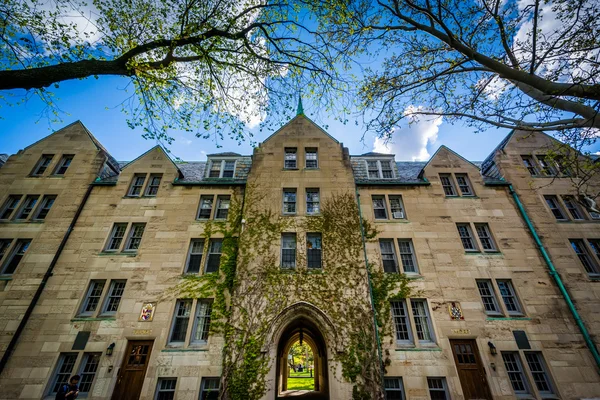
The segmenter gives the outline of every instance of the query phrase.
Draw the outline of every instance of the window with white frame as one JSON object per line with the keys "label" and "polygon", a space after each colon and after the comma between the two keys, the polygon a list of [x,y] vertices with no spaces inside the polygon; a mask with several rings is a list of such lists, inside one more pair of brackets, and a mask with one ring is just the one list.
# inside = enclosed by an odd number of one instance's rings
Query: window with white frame
{"label": "window with white frame", "polygon": [[210,160],[210,166],[208,172],[208,178],[233,178],[235,173],[236,164],[236,160],[214,159],[216,160]]}
{"label": "window with white frame", "polygon": [[60,353],[57,364],[54,371],[53,375],[51,379],[48,391],[48,395],[54,396],[60,389],[64,385],[69,384],[69,379],[73,374],[74,368],[78,357],[78,353],[73,353]]}
{"label": "window with white frame", "polygon": [[395,250],[394,241],[391,239],[379,239],[380,248],[383,267],[384,272],[393,273],[398,273],[398,268],[396,255]]}
{"label": "window with white frame", "polygon": [[403,382],[401,377],[385,377],[384,382],[385,396],[386,400],[405,400]]}
{"label": "window with white frame", "polygon": [[466,173],[458,173],[456,174],[455,175],[456,181],[460,190],[462,196],[473,196],[474,194],[471,183]]}
{"label": "window with white frame", "polygon": [[23,258],[31,243],[31,239],[19,239],[8,256],[5,260],[1,270],[0,274],[5,275],[9,275],[14,273],[19,264]]}
{"label": "window with white frame", "polygon": [[45,220],[51,208],[56,200],[57,196],[53,195],[45,195],[42,199],[41,203],[36,212],[33,219],[39,221]]}
{"label": "window with white frame", "polygon": [[511,281],[509,280],[497,280],[496,282],[506,309],[509,315],[514,316],[519,316],[523,315],[522,309]]}
{"label": "window with white frame", "polygon": [[23,202],[15,219],[24,221],[29,218],[33,211],[37,203],[40,196],[38,195],[28,195]]}
{"label": "window with white frame", "polygon": [[156,174],[151,174],[149,180],[145,193],[146,196],[153,197],[157,195],[160,185],[162,177],[162,175]]}
{"label": "window with white frame", "polygon": [[80,377],[79,387],[79,391],[83,398],[89,391],[90,393],[93,382],[98,370],[101,354],[102,353],[84,353],[82,361],[78,373]]}
{"label": "window with white frame", "polygon": [[283,233],[281,237],[281,267],[287,269],[292,269],[296,267],[296,233]]}
{"label": "window with white frame", "polygon": [[316,148],[305,148],[305,168],[308,169],[317,169],[318,167],[318,149]]}
{"label": "window with white frame", "polygon": [[216,377],[203,377],[201,381],[200,400],[215,400],[218,398],[220,383],[220,378]]}
{"label": "window with white frame", "polygon": [[484,306],[484,310],[487,315],[496,316],[501,316],[502,312],[499,306],[497,298],[491,280],[487,279],[485,280],[477,280],[476,282],[478,290]]}
{"label": "window with white frame", "polygon": [[128,196],[131,197],[137,197],[141,196],[146,177],[146,174],[135,174],[132,179],[132,181],[128,192]]}
{"label": "window with white frame", "polygon": [[525,396],[531,394],[528,382],[524,372],[523,366],[518,352],[502,352],[502,358],[513,390],[517,396]]}
{"label": "window with white frame", "polygon": [[526,169],[527,169],[531,176],[537,176],[539,175],[536,164],[534,160],[531,156],[526,155],[522,155],[521,157],[524,165]]}
{"label": "window with white frame", "polygon": [[544,198],[546,202],[547,205],[551,211],[556,220],[562,221],[567,220],[567,219],[556,195],[545,195]]}
{"label": "window with white frame", "polygon": [[385,196],[381,195],[373,195],[372,198],[373,207],[375,219],[387,219],[387,210]]}
{"label": "window with white frame", "polygon": [[10,195],[2,207],[0,214],[0,220],[8,220],[16,209],[17,209],[21,199],[23,195]]}
{"label": "window with white frame", "polygon": [[307,233],[307,267],[311,269],[317,269],[322,268],[322,238],[321,233]]}
{"label": "window with white frame", "polygon": [[211,273],[219,271],[222,249],[223,239],[210,239],[209,244],[209,252],[207,261],[205,269],[205,273]]}
{"label": "window with white frame", "polygon": [[124,251],[130,252],[134,252],[139,249],[146,224],[144,223],[133,223],[130,229],[128,239]]}
{"label": "window with white frame", "polygon": [[64,175],[71,164],[74,157],[74,155],[63,155],[56,168],[54,172],[54,175]]}
{"label": "window with white frame", "polygon": [[174,400],[177,380],[177,378],[166,378],[160,377],[158,380],[156,392],[154,400]]}
{"label": "window with white frame", "polygon": [[395,300],[391,302],[391,308],[394,326],[394,329],[396,338],[396,342],[400,344],[407,344],[413,342],[412,337],[412,329],[410,323],[408,312],[405,300]]}
{"label": "window with white frame", "polygon": [[554,385],[550,377],[547,366],[541,352],[524,352],[525,357],[529,369],[533,378],[536,388],[542,397],[555,397],[555,393]]}
{"label": "window with white frame", "polygon": [[288,188],[283,190],[283,214],[295,214],[297,209],[296,204],[296,194],[297,192],[295,188]]}
{"label": "window with white frame", "polygon": [[471,230],[470,224],[466,223],[457,223],[457,227],[462,244],[465,251],[469,252],[478,251],[478,247],[477,246]]}
{"label": "window with white frame", "polygon": [[419,272],[413,244],[412,239],[398,239],[398,245],[399,249],[400,259],[402,263],[403,272],[407,274],[414,274]]}
{"label": "window with white frame", "polygon": [[186,338],[192,306],[192,299],[177,299],[175,307],[175,312],[173,318],[171,330],[169,337],[169,344],[183,344]]}
{"label": "window with white frame", "polygon": [[79,316],[92,316],[97,310],[100,304],[106,281],[107,280],[92,280],[89,285],[83,302],[80,309]]}
{"label": "window with white frame", "polygon": [[103,316],[108,316],[115,315],[117,311],[123,295],[126,284],[126,280],[111,280],[111,281],[101,314]]}
{"label": "window with white frame", "polygon": [[210,328],[212,308],[212,299],[201,299],[197,301],[191,339],[191,344],[206,344],[208,340]]}
{"label": "window with white frame", "polygon": [[220,220],[225,220],[227,219],[230,206],[230,195],[219,195],[221,196],[217,196],[217,206],[215,214],[215,219]]}
{"label": "window with white frame", "polygon": [[212,210],[213,204],[214,195],[201,195],[200,200],[200,204],[198,212],[197,219],[210,219]]}
{"label": "window with white frame", "polygon": [[307,214],[318,214],[320,211],[320,192],[318,188],[310,188],[306,190],[306,206]]}
{"label": "window with white frame", "polygon": [[574,196],[562,196],[563,201],[567,209],[573,220],[584,220],[585,218],[584,214],[583,213],[578,206],[576,200],[572,197]]}
{"label": "window with white frame", "polygon": [[186,265],[185,272],[188,273],[199,273],[201,268],[203,252],[205,243],[204,239],[192,239],[190,243]]}
{"label": "window with white frame", "polygon": [[572,248],[580,260],[589,276],[600,276],[600,271],[599,264],[590,253],[582,239],[569,239]]}
{"label": "window with white frame", "polygon": [[445,377],[428,377],[427,380],[429,392],[431,400],[446,400],[450,399],[450,397]]}
{"label": "window with white frame", "polygon": [[493,252],[497,251],[497,249],[491,234],[489,227],[487,223],[475,223],[475,229],[484,252]]}
{"label": "window with white frame", "polygon": [[285,148],[284,161],[284,169],[297,169],[297,148]]}
{"label": "window with white frame", "polygon": [[44,154],[39,160],[31,174],[31,176],[42,176],[46,171],[50,165],[54,156],[55,155],[49,154]]}
{"label": "window with white frame", "polygon": [[400,195],[389,195],[388,197],[389,199],[391,215],[393,219],[406,219],[406,215],[403,203],[402,196]]}
{"label": "window with white frame", "polygon": [[457,194],[451,174],[446,173],[448,174],[440,174],[440,181],[442,185],[442,187],[446,196],[457,196]]}
{"label": "window with white frame", "polygon": [[417,332],[417,338],[420,342],[429,343],[434,342],[433,330],[426,300],[418,299],[420,300],[411,299],[410,301],[411,303],[416,332]]}
{"label": "window with white frame", "polygon": [[394,179],[393,160],[367,160],[367,173],[369,179]]}

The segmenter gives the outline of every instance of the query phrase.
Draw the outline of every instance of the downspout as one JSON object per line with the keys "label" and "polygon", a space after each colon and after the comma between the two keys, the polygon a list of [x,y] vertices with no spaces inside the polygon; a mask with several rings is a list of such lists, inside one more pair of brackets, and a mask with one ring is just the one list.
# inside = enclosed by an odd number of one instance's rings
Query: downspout
{"label": "downspout", "polygon": [[368,265],[369,265],[366,247],[366,243],[360,199],[360,195],[357,186],[355,186],[355,193],[358,207],[360,227],[363,250],[369,290],[370,301],[373,317],[373,323],[377,345],[380,364],[381,386],[384,391],[384,365],[383,361],[381,341],[378,328],[376,312],[374,303],[372,283],[371,282],[371,274]]}
{"label": "downspout", "polygon": [[528,228],[549,270],[549,274],[553,277],[561,293],[564,298],[571,313],[595,361],[598,368],[600,368],[600,355],[594,344],[592,339],[569,295],[568,291],[564,285],[561,278],[551,260],[534,227],[517,194],[512,185],[509,185],[509,191],[513,198],[518,208],[520,213]]}
{"label": "downspout", "polygon": [[50,277],[52,276],[53,270],[62,252],[73,229],[91,192],[94,185],[90,184],[87,189],[77,210],[50,264],[31,301],[2,357],[0,361],[0,376],[3,371],[11,355],[15,348],[20,336],[24,329]]}

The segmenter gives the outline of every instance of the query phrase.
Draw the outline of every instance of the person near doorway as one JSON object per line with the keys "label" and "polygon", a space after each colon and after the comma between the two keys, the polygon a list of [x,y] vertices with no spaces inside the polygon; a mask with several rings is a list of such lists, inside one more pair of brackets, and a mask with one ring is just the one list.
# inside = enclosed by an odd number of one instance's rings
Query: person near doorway
{"label": "person near doorway", "polygon": [[70,378],[68,383],[63,384],[59,389],[56,395],[55,400],[73,400],[77,398],[79,391],[78,384],[80,380],[80,375],[75,375]]}

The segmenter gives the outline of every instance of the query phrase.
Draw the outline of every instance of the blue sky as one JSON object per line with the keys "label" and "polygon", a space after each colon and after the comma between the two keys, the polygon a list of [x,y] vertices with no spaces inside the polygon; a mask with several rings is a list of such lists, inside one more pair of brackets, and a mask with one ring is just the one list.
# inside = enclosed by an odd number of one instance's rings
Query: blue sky
{"label": "blue sky", "polygon": [[[42,114],[44,104],[34,97],[25,104],[11,107],[4,105],[0,108],[0,153],[12,154],[68,124],[79,119],[101,142],[116,159],[123,161],[132,160],[156,144],[153,140],[142,139],[142,129],[132,130],[126,125],[126,117],[121,111],[120,103],[131,94],[123,91],[129,81],[125,78],[113,77],[63,82],[55,93],[58,105],[66,114],[61,115],[63,122],[53,123]],[[427,159],[441,144],[446,145],[466,158],[475,161],[483,160],[508,132],[508,130],[491,128],[484,133],[474,133],[472,129],[461,124],[451,125],[442,121],[426,120],[409,127],[404,126],[394,134],[394,140],[387,148],[396,155],[397,160]],[[206,160],[206,154],[222,151],[232,151],[251,155],[252,149],[249,142],[239,145],[231,139],[220,142],[221,148],[213,141],[194,137],[191,133],[173,131],[175,142],[169,147],[173,155],[185,160]],[[328,132],[350,149],[351,154],[359,154],[374,150],[375,137],[366,134],[363,142],[364,126],[356,126],[352,120],[346,126],[335,121],[335,115],[314,119],[322,126],[328,125]],[[256,132],[255,141],[263,141],[271,132]],[[309,116],[316,111],[305,101],[305,112]],[[598,142],[591,151],[600,150]],[[376,149],[382,149],[380,144]]]}

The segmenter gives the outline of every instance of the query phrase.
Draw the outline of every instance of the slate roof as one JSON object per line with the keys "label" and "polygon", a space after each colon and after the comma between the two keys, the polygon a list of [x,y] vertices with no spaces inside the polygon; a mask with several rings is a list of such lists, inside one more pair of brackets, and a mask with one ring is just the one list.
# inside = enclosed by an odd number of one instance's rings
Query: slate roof
{"label": "slate roof", "polygon": [[2,167],[9,157],[9,155],[7,154],[0,154],[0,167]]}
{"label": "slate roof", "polygon": [[233,152],[220,152],[222,153],[216,153],[206,155],[209,157],[240,157],[241,155],[241,154]]}

